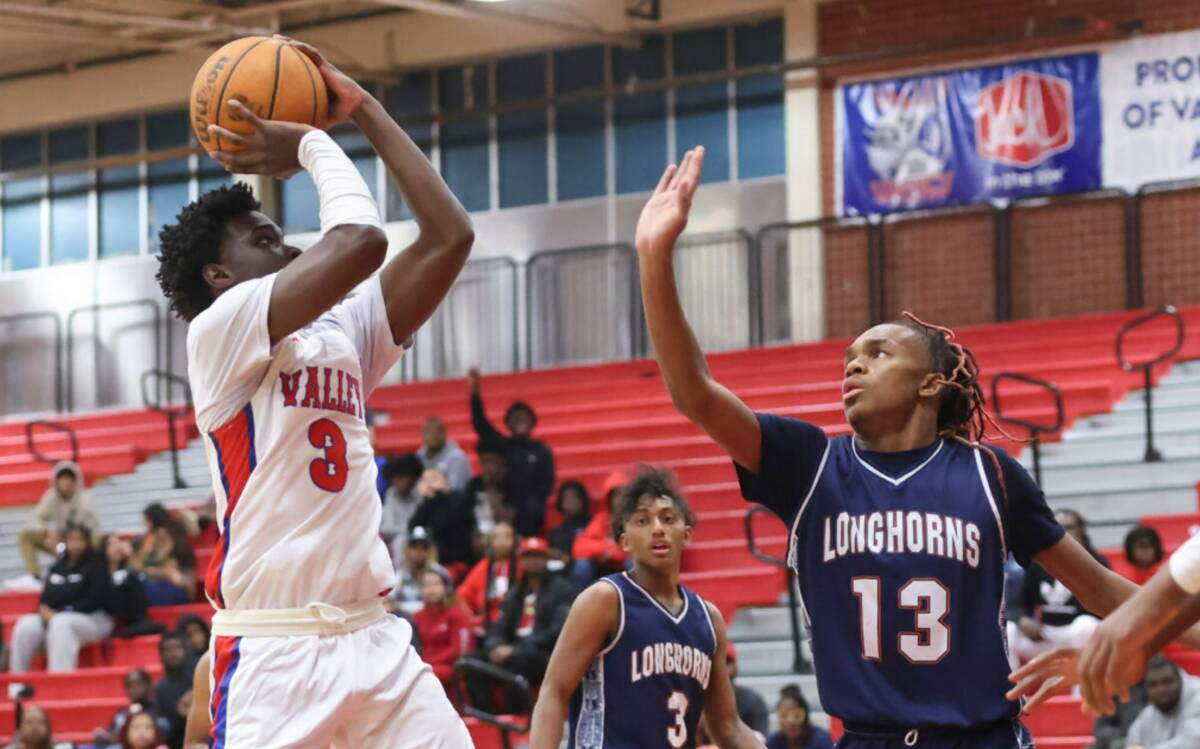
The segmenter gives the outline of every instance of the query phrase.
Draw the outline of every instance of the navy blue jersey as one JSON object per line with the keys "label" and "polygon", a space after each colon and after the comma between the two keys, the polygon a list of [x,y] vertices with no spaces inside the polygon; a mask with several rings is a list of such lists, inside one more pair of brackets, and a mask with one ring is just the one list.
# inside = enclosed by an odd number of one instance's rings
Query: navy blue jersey
{"label": "navy blue jersey", "polygon": [[643,748],[688,749],[695,746],[695,732],[702,710],[716,648],[716,635],[706,604],[698,595],[680,585],[685,605],[677,616],[673,616],[625,572],[601,578],[617,589],[620,609],[618,629],[612,641],[597,655],[571,700],[569,724],[571,749],[639,749]]}
{"label": "navy blue jersey", "polygon": [[818,427],[791,419],[759,415],[763,438],[763,462],[759,475],[738,467],[743,495],[774,510],[791,529],[788,560],[798,574],[805,616],[809,622],[821,702],[828,712],[850,723],[889,726],[978,726],[1017,717],[1019,707],[1005,698],[1009,670],[1004,625],[1004,562],[1010,550],[1022,565],[1063,536],[1039,489],[1016,461],[998,449],[1007,495],[1001,490],[991,458],[981,450],[944,438],[922,449],[900,453],[869,453],[858,449],[849,435],[828,440]]}

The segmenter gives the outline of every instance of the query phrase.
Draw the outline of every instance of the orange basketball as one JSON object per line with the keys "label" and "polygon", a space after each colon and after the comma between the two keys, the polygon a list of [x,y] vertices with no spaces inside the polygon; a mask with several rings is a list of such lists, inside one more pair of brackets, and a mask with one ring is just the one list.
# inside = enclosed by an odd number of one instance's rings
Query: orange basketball
{"label": "orange basketball", "polygon": [[231,119],[226,102],[236,98],[261,118],[302,123],[322,127],[328,115],[328,92],[316,65],[303,53],[294,47],[275,38],[254,36],[242,38],[226,44],[207,59],[195,77],[190,96],[190,113],[193,129],[200,144],[208,151],[238,151],[238,147],[208,132],[208,126],[215,124],[240,134],[250,134],[254,128],[248,123]]}

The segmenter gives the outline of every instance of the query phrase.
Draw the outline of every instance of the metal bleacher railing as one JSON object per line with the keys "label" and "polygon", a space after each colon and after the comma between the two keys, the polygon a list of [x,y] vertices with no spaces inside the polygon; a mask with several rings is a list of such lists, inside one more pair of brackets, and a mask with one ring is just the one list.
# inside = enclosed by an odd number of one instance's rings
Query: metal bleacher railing
{"label": "metal bleacher railing", "polygon": [[[895,213],[879,216],[768,224],[751,233],[743,230],[685,236],[675,256],[682,301],[705,350],[716,351],[791,342],[801,337],[795,326],[799,301],[791,286],[805,267],[823,269],[825,337],[845,337],[910,308],[953,326],[1200,302],[1200,249],[1200,180],[1147,185],[1133,194],[1111,190],[994,204]],[[650,354],[638,284],[637,252],[627,242],[535,252],[524,264],[506,256],[471,261],[431,321],[417,335],[414,350],[402,361],[400,380],[421,380],[462,375],[472,365],[491,372],[628,359]],[[0,339],[0,355],[46,358],[54,380],[31,383],[19,373],[0,368],[0,413],[72,411],[78,407],[137,404],[136,379],[146,368],[178,372],[177,326],[160,298],[81,306],[66,313],[36,312],[0,318],[6,332],[18,325],[52,326],[51,335],[9,334]],[[81,386],[79,360],[90,355],[87,387]],[[92,317],[85,341],[77,318]]]}

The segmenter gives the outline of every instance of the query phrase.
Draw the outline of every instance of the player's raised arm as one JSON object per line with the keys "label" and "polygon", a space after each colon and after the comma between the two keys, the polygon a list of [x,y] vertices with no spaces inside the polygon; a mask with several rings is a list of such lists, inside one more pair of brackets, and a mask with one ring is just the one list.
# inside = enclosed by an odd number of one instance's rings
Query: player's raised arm
{"label": "player's raised arm", "polygon": [[619,594],[613,585],[602,582],[593,585],[580,594],[572,606],[551,656],[532,716],[530,744],[532,749],[558,749],[562,741],[564,724],[568,716],[570,699],[590,666],[604,646],[606,640],[615,630],[620,603]]}
{"label": "player's raised arm", "polygon": [[474,230],[468,214],[423,153],[386,111],[381,103],[326,60],[311,46],[292,41],[294,45],[310,57],[321,73],[334,99],[330,115],[330,125],[349,118],[358,126],[382,159],[412,212],[419,231],[417,239],[385,266],[380,277],[388,317],[396,344],[404,342],[429,318],[449,290],[467,260],[474,241]]}
{"label": "player's raised arm", "polygon": [[727,638],[722,614],[714,605],[705,602],[716,634],[717,646],[713,658],[710,679],[705,695],[704,706],[704,717],[712,738],[721,749],[762,749],[763,743],[747,725],[742,722],[737,712],[736,701],[726,663]]}
{"label": "player's raised arm", "polygon": [[704,430],[739,464],[756,474],[762,461],[762,439],[759,423],[752,410],[711,376],[702,351],[682,309],[674,275],[673,254],[676,242],[686,226],[693,196],[699,183],[705,149],[699,147],[687,152],[679,166],[669,166],[640,216],[636,233],[643,302],[651,339],[666,386],[677,409]]}
{"label": "player's raised arm", "polygon": [[[255,131],[244,137],[216,125],[209,128],[223,139],[244,149],[235,153],[216,152],[212,155],[231,172],[263,174],[282,177],[303,168],[309,171],[319,195],[322,238],[304,253],[285,245],[278,229],[269,220],[228,227],[225,232],[244,232],[244,240],[269,250],[280,250],[295,257],[277,275],[273,283],[268,316],[268,329],[271,345],[316,319],[377,270],[386,256],[387,241],[374,200],[353,163],[325,132],[302,124],[262,120],[235,99],[228,104],[233,116],[253,123]],[[223,264],[208,264],[203,271],[207,283],[221,292],[239,282],[238,274]]]}

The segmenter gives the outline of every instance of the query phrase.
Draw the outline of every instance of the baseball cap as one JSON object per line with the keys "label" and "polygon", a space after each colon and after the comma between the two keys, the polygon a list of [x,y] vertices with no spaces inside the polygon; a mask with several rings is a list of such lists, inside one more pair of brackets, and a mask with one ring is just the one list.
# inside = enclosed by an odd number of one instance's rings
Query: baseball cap
{"label": "baseball cap", "polygon": [[523,540],[520,545],[519,552],[521,556],[532,554],[548,555],[549,551],[548,543],[545,539],[538,537],[531,537]]}
{"label": "baseball cap", "polygon": [[421,543],[428,545],[432,545],[432,540],[427,530],[423,527],[417,526],[410,531],[407,543],[410,545]]}

